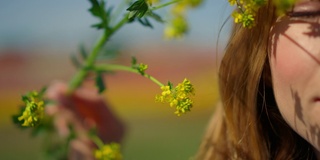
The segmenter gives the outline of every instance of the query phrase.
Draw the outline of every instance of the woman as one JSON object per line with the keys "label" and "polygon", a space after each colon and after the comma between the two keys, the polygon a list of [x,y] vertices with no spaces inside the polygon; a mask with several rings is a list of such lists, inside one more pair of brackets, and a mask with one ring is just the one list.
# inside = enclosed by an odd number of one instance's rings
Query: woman
{"label": "woman", "polygon": [[219,72],[220,91],[222,104],[217,109],[212,119],[197,156],[198,160],[217,159],[252,159],[256,160],[273,159],[320,159],[320,119],[319,115],[320,89],[319,79],[320,75],[320,40],[319,36],[320,18],[320,1],[298,0],[292,8],[286,15],[278,17],[276,13],[276,8],[273,2],[270,0],[258,10],[255,19],[256,25],[249,29],[244,27],[240,23],[234,26],[225,54],[222,60]]}

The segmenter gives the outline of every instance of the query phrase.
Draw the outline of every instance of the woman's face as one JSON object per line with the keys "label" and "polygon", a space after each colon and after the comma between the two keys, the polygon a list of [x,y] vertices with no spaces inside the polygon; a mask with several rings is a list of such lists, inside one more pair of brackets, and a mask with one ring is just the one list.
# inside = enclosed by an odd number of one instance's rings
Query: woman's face
{"label": "woman's face", "polygon": [[293,12],[288,14],[292,16],[286,16],[279,19],[271,30],[271,34],[269,52],[270,63],[273,86],[275,96],[278,107],[283,117],[290,126],[300,135],[313,145],[316,150],[320,152],[320,1],[300,0],[294,7]]}

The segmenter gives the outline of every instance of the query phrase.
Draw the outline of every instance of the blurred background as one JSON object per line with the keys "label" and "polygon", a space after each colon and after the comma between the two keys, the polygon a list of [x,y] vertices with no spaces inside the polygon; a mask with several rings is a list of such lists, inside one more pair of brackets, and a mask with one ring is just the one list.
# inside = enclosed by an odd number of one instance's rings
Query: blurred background
{"label": "blurred background", "polygon": [[[112,110],[127,124],[128,129],[123,146],[124,160],[181,160],[190,159],[196,152],[209,119],[219,98],[217,84],[217,70],[218,62],[228,37],[230,26],[229,21],[223,26],[232,9],[226,0],[206,0],[199,8],[189,11],[188,18],[191,30],[184,39],[174,40],[164,40],[163,35],[164,25],[151,21],[154,29],[146,28],[137,23],[128,24],[113,36],[108,44],[106,49],[117,50],[118,55],[105,62],[109,62],[130,65],[131,57],[135,56],[139,61],[149,65],[147,72],[165,83],[169,80],[175,84],[180,83],[186,76],[194,85],[196,90],[195,103],[191,113],[178,117],[173,114],[174,109],[165,104],[155,103],[154,97],[161,92],[158,86],[141,76],[130,73],[120,72],[105,77],[108,90],[103,95],[112,106]],[[28,160],[41,159],[41,139],[31,138],[29,132],[20,130],[11,122],[11,116],[18,112],[18,107],[21,103],[21,95],[31,90],[37,90],[57,80],[68,82],[76,72],[76,68],[72,65],[70,57],[78,53],[81,45],[89,51],[101,32],[89,27],[99,21],[89,14],[90,3],[85,0],[57,0],[53,1],[45,0],[11,0],[9,1],[0,1],[0,140],[0,159],[17,160],[21,159]],[[117,5],[120,0],[106,0],[108,6]],[[165,17],[168,9],[156,11]]]}

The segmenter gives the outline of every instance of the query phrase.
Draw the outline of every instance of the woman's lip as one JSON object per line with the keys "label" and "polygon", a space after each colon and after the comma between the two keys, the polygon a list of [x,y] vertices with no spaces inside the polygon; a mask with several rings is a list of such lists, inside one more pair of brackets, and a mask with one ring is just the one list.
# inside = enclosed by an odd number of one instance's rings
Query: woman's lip
{"label": "woman's lip", "polygon": [[314,99],[313,97],[313,102],[320,102],[320,97],[315,97]]}

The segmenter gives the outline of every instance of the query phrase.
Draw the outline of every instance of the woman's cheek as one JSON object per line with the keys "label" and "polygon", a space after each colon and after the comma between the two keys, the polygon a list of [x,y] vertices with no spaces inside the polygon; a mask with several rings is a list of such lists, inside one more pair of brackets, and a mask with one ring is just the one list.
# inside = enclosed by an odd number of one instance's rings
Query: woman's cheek
{"label": "woman's cheek", "polygon": [[284,36],[280,36],[275,47],[275,49],[271,56],[271,60],[272,70],[274,80],[278,82],[284,83],[284,85],[288,85],[294,83],[295,80],[300,77],[302,72],[303,72],[303,65],[301,62],[301,55],[298,53],[302,51],[291,41],[286,37]]}

